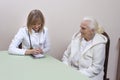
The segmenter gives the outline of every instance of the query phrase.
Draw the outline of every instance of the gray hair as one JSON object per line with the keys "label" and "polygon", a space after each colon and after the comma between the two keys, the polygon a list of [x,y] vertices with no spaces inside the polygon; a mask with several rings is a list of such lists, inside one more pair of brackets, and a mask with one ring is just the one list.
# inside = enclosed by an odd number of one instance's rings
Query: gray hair
{"label": "gray hair", "polygon": [[90,25],[88,26],[90,29],[94,29],[96,33],[103,33],[104,31],[104,29],[98,25],[98,21],[97,23],[96,19],[89,17],[84,17],[82,21],[90,21]]}

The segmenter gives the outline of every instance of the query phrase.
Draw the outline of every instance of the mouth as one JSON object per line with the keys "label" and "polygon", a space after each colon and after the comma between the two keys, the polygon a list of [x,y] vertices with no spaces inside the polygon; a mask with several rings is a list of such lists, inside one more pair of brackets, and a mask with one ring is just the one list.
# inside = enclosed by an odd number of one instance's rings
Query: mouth
{"label": "mouth", "polygon": [[85,34],[81,32],[81,35],[83,35]]}

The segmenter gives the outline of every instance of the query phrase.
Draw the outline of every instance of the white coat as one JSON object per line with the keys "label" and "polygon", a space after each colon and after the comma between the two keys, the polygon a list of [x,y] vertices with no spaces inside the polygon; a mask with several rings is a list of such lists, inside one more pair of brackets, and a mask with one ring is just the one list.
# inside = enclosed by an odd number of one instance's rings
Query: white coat
{"label": "white coat", "polygon": [[[28,34],[28,28],[27,27],[23,27],[19,29],[19,30],[13,39],[9,47],[8,52],[11,54],[25,55],[25,51],[30,48],[30,42]],[[41,48],[43,51],[43,53],[47,53],[48,49],[49,51],[50,46],[48,34],[48,30],[45,26],[43,30],[44,31],[37,33],[33,30],[32,29],[32,33],[30,35],[31,43],[33,48]],[[22,44],[22,49],[19,49],[18,46],[21,42]]]}
{"label": "white coat", "polygon": [[[103,73],[104,66],[103,68],[105,57],[105,45],[107,41],[107,38],[101,34],[98,34],[96,33],[92,41],[92,44],[88,45],[83,51],[84,52],[81,52],[79,56],[79,60],[78,65],[79,65],[77,70],[83,74],[87,76],[92,80],[103,80],[104,71]],[[79,49],[80,51],[80,43],[82,39],[81,40],[81,35],[78,31],[78,33],[75,33],[73,36],[71,43],[68,47],[66,51],[65,51],[62,59],[63,63],[64,63],[75,68],[75,67],[71,65],[71,60],[72,60],[74,55],[80,52]]]}

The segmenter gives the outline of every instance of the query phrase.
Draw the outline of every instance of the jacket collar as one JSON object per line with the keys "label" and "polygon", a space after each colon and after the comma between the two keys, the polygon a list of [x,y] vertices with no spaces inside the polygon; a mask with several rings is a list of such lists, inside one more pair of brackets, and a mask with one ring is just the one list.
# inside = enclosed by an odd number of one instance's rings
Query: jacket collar
{"label": "jacket collar", "polygon": [[[93,39],[92,38],[92,43],[84,49],[84,51],[80,54],[85,54],[86,52],[87,51],[94,46],[102,43],[105,44],[107,41],[107,39],[104,35],[96,33]],[[78,45],[79,44],[77,47],[79,47],[77,49],[80,49],[80,44],[79,45],[80,41],[82,39],[81,36],[80,32],[77,32],[77,33],[73,35],[72,40],[74,43],[75,40],[79,40],[79,41]],[[71,53],[71,57],[74,55],[74,51],[72,51],[73,53]],[[78,51],[80,50],[76,50]],[[75,44],[73,44],[73,45],[74,45]],[[76,52],[76,51],[75,50],[75,52]]]}

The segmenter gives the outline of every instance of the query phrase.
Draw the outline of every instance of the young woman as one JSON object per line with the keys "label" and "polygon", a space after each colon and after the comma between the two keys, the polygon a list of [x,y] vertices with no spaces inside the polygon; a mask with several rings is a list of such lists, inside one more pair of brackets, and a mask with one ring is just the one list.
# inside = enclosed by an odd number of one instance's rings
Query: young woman
{"label": "young woman", "polygon": [[[49,44],[48,29],[45,27],[44,26],[45,22],[44,17],[41,11],[39,10],[32,10],[29,14],[27,20],[27,26],[25,27],[20,28],[19,30],[13,39],[10,45],[8,50],[10,54],[26,55],[31,55],[29,54],[36,55],[47,53],[50,48]],[[22,49],[19,48],[19,46],[22,42]]]}

